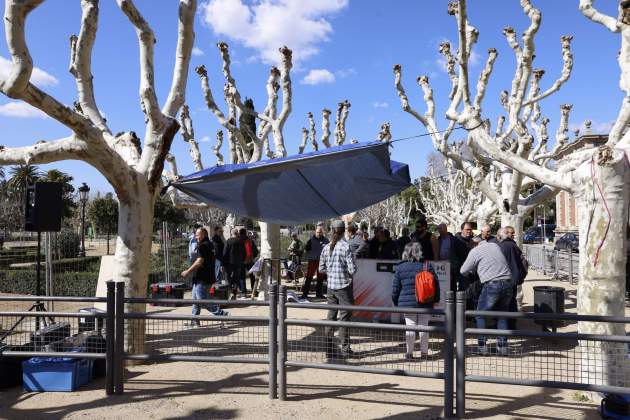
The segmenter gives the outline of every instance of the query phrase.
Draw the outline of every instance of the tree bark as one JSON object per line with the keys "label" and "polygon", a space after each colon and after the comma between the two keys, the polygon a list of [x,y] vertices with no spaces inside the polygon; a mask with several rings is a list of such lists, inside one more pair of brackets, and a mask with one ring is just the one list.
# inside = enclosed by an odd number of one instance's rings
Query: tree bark
{"label": "tree bark", "polygon": [[[582,186],[575,195],[578,212],[580,241],[579,248],[579,264],[580,280],[578,284],[578,293],[577,306],[579,314],[623,317],[625,313],[624,302],[626,279],[626,269],[625,265],[627,248],[626,230],[628,221],[628,211],[630,192],[630,175],[627,158],[623,152],[616,150],[616,155],[610,162],[598,163],[596,158],[581,166],[575,174]],[[628,374],[630,367],[625,344],[581,341],[582,367],[582,381],[586,383],[629,386]],[[625,335],[625,324],[597,322],[578,322],[579,333],[592,334]]]}
{"label": "tree bark", "polygon": [[275,224],[263,222],[259,222],[261,233],[261,243],[260,258],[267,259],[272,259],[271,267],[267,264],[263,264],[263,270],[260,277],[259,294],[259,300],[265,300],[269,284],[268,280],[274,281],[280,279],[280,267],[278,262],[272,260],[280,258],[280,226]]}
{"label": "tree bark", "polygon": [[[143,298],[147,296],[148,270],[152,241],[155,192],[150,189],[146,180],[139,178],[135,185],[129,187],[133,194],[124,194],[125,198],[119,200],[118,234],[115,254],[114,281],[125,282],[125,296]],[[129,323],[125,337],[125,350],[131,354],[143,354],[145,342],[145,320],[134,320]],[[133,305],[125,305],[125,311],[134,312],[145,312],[147,306],[143,304],[135,304]],[[119,193],[119,197],[124,195]]]}

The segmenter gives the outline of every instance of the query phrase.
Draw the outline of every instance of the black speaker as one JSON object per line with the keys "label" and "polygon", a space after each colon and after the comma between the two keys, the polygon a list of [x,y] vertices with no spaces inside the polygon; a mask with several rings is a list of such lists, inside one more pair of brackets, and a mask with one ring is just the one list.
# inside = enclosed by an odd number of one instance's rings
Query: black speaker
{"label": "black speaker", "polygon": [[55,232],[60,231],[61,227],[62,199],[62,184],[55,182],[38,182],[33,185],[28,186],[26,191],[25,208],[25,230],[37,232]]}

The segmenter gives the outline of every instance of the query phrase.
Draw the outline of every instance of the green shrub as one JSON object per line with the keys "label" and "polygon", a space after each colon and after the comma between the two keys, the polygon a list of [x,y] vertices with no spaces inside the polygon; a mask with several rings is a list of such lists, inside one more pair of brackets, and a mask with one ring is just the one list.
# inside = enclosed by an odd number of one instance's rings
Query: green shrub
{"label": "green shrub", "polygon": [[55,249],[55,253],[58,258],[73,258],[77,256],[79,252],[80,248],[80,237],[77,233],[70,229],[62,229],[56,237]]}
{"label": "green shrub", "polygon": [[[91,297],[95,296],[96,288],[98,280],[98,273],[92,272],[67,272],[55,275],[53,285],[53,295],[58,296],[68,296]],[[26,270],[8,270],[0,272],[0,292],[5,293],[36,295],[36,276],[34,271]],[[44,291],[44,276],[42,274],[41,288],[43,294]]]}

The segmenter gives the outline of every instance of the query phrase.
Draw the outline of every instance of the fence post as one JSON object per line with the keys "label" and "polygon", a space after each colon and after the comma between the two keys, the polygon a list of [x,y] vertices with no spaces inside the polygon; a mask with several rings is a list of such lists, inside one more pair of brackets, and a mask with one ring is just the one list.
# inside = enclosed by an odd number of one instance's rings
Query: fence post
{"label": "fence post", "polygon": [[278,347],[279,361],[278,365],[279,389],[279,399],[282,401],[286,400],[287,380],[286,364],[287,358],[287,329],[285,323],[287,316],[286,306],[287,298],[287,287],[283,285],[279,289],[278,333]]}
{"label": "fence post", "polygon": [[125,288],[125,282],[116,282],[116,288],[115,333],[115,353],[114,357],[115,361],[115,369],[114,373],[115,383],[115,394],[122,395],[124,391],[124,321],[124,310]]}
{"label": "fence post", "polygon": [[270,399],[277,399],[277,359],[278,343],[277,339],[278,323],[278,284],[270,284],[269,287],[269,338],[269,355],[269,370],[268,391]]}
{"label": "fence post", "polygon": [[456,301],[456,319],[455,323],[456,327],[456,410],[456,418],[463,418],[465,415],[465,378],[466,372],[465,349],[466,342],[465,338],[466,318],[465,314],[466,308],[466,293],[461,291],[457,292]]}
{"label": "fence post", "polygon": [[569,284],[574,284],[573,281],[573,256],[572,247],[569,251],[568,257],[569,261],[568,260],[569,270]]}
{"label": "fence post", "polygon": [[449,291],[447,294],[445,305],[445,348],[444,355],[445,359],[444,366],[444,418],[451,418],[453,415],[453,398],[454,362],[453,354],[455,319],[455,292]]}
{"label": "fence post", "polygon": [[115,322],[115,285],[113,281],[106,281],[107,289],[106,314],[106,375],[106,394],[111,396],[114,392],[114,368]]}

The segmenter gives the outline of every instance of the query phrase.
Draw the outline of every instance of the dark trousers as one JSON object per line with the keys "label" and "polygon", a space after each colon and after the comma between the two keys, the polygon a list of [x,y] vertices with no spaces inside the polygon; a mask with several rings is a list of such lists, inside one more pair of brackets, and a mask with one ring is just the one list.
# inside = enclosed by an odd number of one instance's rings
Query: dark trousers
{"label": "dark trousers", "polygon": [[302,291],[302,297],[306,298],[309,295],[312,278],[315,274],[317,276],[316,291],[316,296],[323,296],[323,286],[324,274],[319,272],[318,268],[319,266],[319,261],[308,261],[307,274],[306,272],[305,281]]}
{"label": "dark trousers", "polygon": [[241,292],[244,293],[246,292],[245,286],[245,282],[243,272],[243,267],[241,264],[233,265],[235,264],[230,264],[225,266],[228,281],[232,290],[240,289]]}
{"label": "dark trousers", "polygon": [[[327,303],[337,305],[354,305],[353,286],[351,284],[345,288],[336,290],[329,288],[327,294]],[[352,317],[352,311],[348,310],[329,309],[327,317],[328,320],[337,321],[350,322]],[[350,349],[350,335],[347,327],[339,327],[339,337],[342,351],[346,351]],[[329,326],[325,328],[327,340],[327,352],[332,352],[334,348],[334,336],[335,328]]]}
{"label": "dark trousers", "polygon": [[[479,300],[477,310],[482,311],[501,311],[505,312],[509,311],[510,302],[512,298],[513,287],[509,281],[492,281],[484,283]],[[506,318],[497,318],[497,329],[508,330],[508,323]],[[485,329],[486,325],[486,318],[482,317],[476,317],[476,326],[480,329]],[[504,336],[497,336],[497,343],[499,347],[507,345],[507,338]],[[480,335],[478,341],[479,346],[484,346],[486,342],[486,337]]]}

